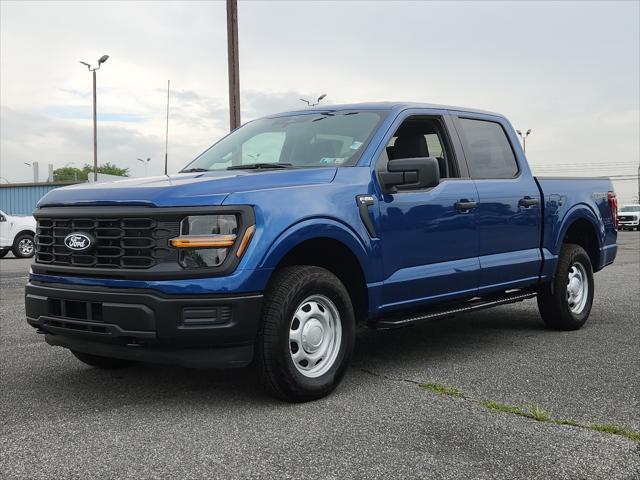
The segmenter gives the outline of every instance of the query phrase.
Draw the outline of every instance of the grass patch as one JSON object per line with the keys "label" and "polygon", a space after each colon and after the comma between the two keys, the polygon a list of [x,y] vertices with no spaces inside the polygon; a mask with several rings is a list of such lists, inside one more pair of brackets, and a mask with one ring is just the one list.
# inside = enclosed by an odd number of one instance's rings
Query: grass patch
{"label": "grass patch", "polygon": [[581,425],[576,421],[572,419],[553,419],[552,422],[556,424],[561,425],[571,426],[580,427]]}
{"label": "grass patch", "polygon": [[455,387],[448,386],[443,384],[433,383],[427,383],[425,384],[420,384],[420,387],[438,394],[459,397],[463,396],[462,391]]}
{"label": "grass patch", "polygon": [[537,405],[529,405],[529,413],[532,419],[543,422],[549,421],[551,418],[551,414]]}
{"label": "grass patch", "polygon": [[627,438],[640,444],[640,433],[632,431],[631,429],[612,424],[592,424],[587,428],[597,431],[626,437]]}
{"label": "grass patch", "polygon": [[476,403],[490,410],[521,416],[542,422],[550,422],[558,425],[571,426],[621,436],[640,444],[640,433],[632,430],[627,427],[613,424],[608,424],[598,423],[587,425],[578,422],[572,419],[560,419],[552,418],[551,413],[536,405],[532,404],[524,408],[514,405],[497,402],[489,400],[479,400],[472,397],[467,397],[459,388],[437,383],[426,383],[418,385],[423,389],[441,395],[465,398],[469,401]]}
{"label": "grass patch", "polygon": [[479,404],[489,409],[502,412],[507,413],[524,416],[532,416],[518,406],[517,406],[486,400],[480,400]]}

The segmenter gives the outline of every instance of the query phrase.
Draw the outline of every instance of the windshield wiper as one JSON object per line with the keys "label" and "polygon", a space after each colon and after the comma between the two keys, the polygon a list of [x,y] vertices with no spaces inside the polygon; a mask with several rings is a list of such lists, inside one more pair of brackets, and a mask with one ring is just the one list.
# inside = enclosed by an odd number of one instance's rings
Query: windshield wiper
{"label": "windshield wiper", "polygon": [[198,167],[197,168],[193,168],[182,170],[178,173],[188,173],[203,172],[207,172],[211,170],[207,169]]}
{"label": "windshield wiper", "polygon": [[282,169],[291,168],[294,166],[290,163],[266,163],[257,163],[240,165],[236,165],[228,167],[227,166],[227,170],[252,169]]}

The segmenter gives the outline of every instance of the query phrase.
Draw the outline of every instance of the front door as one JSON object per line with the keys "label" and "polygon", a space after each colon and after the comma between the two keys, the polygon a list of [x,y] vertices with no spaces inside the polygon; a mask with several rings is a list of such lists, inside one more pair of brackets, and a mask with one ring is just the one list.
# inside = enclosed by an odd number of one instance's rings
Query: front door
{"label": "front door", "polygon": [[378,169],[384,168],[389,158],[436,157],[439,162],[441,181],[436,187],[423,190],[400,190],[396,193],[383,195],[379,205],[378,231],[381,242],[384,276],[380,312],[384,314],[393,310],[413,308],[431,303],[463,297],[474,297],[477,292],[479,277],[477,214],[474,208],[479,199],[473,180],[469,178],[465,165],[458,162],[462,154],[456,155],[457,136],[448,134],[446,116],[413,116],[404,120],[390,140],[386,149],[379,160]]}

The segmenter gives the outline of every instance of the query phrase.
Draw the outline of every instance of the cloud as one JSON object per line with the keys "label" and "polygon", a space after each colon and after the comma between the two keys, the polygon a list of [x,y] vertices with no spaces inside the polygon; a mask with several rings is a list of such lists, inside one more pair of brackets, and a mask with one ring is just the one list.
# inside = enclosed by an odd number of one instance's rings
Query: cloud
{"label": "cloud", "polygon": [[[241,114],[243,121],[286,110],[305,108],[298,98],[313,98],[327,92],[326,104],[384,100],[406,100],[466,106],[501,112],[518,128],[534,128],[526,148],[532,164],[551,170],[557,165],[571,163],[584,165],[584,175],[597,168],[617,174],[621,165],[637,164],[640,126],[637,109],[640,102],[640,2],[374,2],[272,1],[239,3]],[[136,162],[135,157],[151,156],[150,174],[163,171],[167,79],[171,80],[169,159],[176,170],[228,131],[226,18],[224,2],[93,2],[89,3],[33,2],[3,2],[0,20],[0,99],[7,128],[1,127],[2,155],[0,167],[13,180],[28,180],[31,174],[14,163],[37,155],[59,164],[67,158],[91,159],[91,76],[78,60],[94,61],[103,53],[111,56],[98,73],[99,156],[119,163]],[[144,168],[131,163],[132,174],[142,175]],[[512,22],[513,18],[525,18],[527,22]]]}
{"label": "cloud", "polygon": [[[56,118],[89,120],[93,118],[93,111],[91,107],[87,106],[49,106],[44,109],[44,111],[48,116]],[[97,112],[97,121],[133,123],[139,123],[144,121],[147,119],[142,115],[129,113]]]}

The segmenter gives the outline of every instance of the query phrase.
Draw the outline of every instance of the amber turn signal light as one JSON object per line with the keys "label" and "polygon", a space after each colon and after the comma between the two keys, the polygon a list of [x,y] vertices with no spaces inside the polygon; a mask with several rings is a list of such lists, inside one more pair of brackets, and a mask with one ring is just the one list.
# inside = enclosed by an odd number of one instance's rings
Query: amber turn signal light
{"label": "amber turn signal light", "polygon": [[171,245],[176,248],[228,248],[233,246],[236,239],[236,235],[193,235],[191,236],[187,235],[174,238],[169,241]]}
{"label": "amber turn signal light", "polygon": [[252,225],[246,229],[236,254],[236,255],[240,259],[250,242],[254,234],[256,229],[255,225]]}

